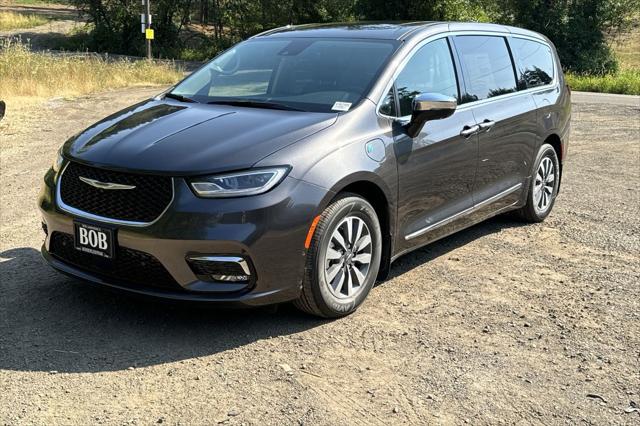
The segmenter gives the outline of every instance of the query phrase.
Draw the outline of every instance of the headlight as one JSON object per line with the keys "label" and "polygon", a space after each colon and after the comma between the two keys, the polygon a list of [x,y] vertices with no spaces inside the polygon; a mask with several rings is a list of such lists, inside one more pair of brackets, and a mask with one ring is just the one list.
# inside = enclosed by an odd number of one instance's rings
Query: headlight
{"label": "headlight", "polygon": [[52,165],[53,170],[57,173],[59,172],[64,162],[64,158],[62,155],[62,148],[60,148],[57,153],[57,156]]}
{"label": "headlight", "polygon": [[275,167],[235,173],[217,175],[195,178],[190,181],[190,185],[198,196],[203,197],[215,198],[220,197],[233,197],[254,195],[263,193],[268,191],[280,182],[287,173],[289,169],[286,167]]}

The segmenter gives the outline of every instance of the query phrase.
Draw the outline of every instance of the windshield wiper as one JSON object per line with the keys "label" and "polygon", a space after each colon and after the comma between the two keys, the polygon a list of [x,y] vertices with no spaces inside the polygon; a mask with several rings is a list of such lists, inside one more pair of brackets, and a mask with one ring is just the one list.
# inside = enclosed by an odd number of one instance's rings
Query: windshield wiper
{"label": "windshield wiper", "polygon": [[196,103],[198,102],[190,98],[178,94],[170,93],[172,92],[165,94],[164,97],[167,98],[175,99],[182,102],[192,103]]}
{"label": "windshield wiper", "polygon": [[209,104],[229,105],[236,106],[241,106],[258,108],[273,109],[279,110],[300,111],[304,111],[304,110],[286,105],[278,103],[268,102],[263,101],[241,100],[219,100],[207,102]]}

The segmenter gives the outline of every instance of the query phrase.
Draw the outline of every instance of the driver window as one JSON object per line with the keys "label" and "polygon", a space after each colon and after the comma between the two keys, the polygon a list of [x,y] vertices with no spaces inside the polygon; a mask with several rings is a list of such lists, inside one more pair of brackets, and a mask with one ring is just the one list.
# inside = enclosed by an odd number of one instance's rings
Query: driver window
{"label": "driver window", "polygon": [[455,70],[447,40],[443,38],[426,44],[415,53],[398,76],[396,80],[396,85],[400,107],[400,116],[412,115],[412,102],[415,96],[421,93],[437,93],[453,97],[458,99],[458,90]]}

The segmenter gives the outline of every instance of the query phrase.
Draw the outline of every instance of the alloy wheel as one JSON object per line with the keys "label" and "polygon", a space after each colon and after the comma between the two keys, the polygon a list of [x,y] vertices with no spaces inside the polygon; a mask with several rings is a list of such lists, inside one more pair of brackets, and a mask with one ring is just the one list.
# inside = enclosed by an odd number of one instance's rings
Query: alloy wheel
{"label": "alloy wheel", "polygon": [[536,173],[533,192],[534,198],[534,206],[537,213],[541,214],[546,212],[550,207],[553,197],[555,189],[555,168],[553,162],[550,157],[544,157],[541,162]]}
{"label": "alloy wheel", "polygon": [[351,298],[360,292],[364,287],[365,281],[369,271],[372,258],[372,242],[370,230],[364,220],[356,216],[347,216],[341,221],[332,234],[325,254],[324,263],[325,282],[327,283],[329,291],[337,298]]}

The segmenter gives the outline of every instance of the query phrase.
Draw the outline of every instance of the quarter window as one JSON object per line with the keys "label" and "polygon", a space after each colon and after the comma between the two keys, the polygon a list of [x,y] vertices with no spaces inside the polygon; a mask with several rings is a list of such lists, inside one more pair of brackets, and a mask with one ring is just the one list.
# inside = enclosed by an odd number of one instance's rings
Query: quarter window
{"label": "quarter window", "polygon": [[516,80],[511,56],[504,38],[496,36],[457,36],[454,41],[459,54],[466,83],[466,93],[462,99],[467,102],[485,99],[516,91]]}
{"label": "quarter window", "polygon": [[518,64],[518,85],[519,89],[523,89],[541,86],[549,84],[553,81],[554,75],[554,62],[551,50],[548,46],[541,43],[525,39],[517,38],[512,38],[510,42]]}
{"label": "quarter window", "polygon": [[382,114],[393,117],[397,117],[396,105],[393,87],[392,87],[387,94],[387,96],[383,99],[379,110]]}
{"label": "quarter window", "polygon": [[455,70],[447,40],[443,38],[429,43],[418,50],[411,58],[396,79],[396,89],[398,94],[400,109],[400,116],[406,116],[412,114],[412,102],[416,95],[423,93],[437,93],[458,98],[458,91]]}

